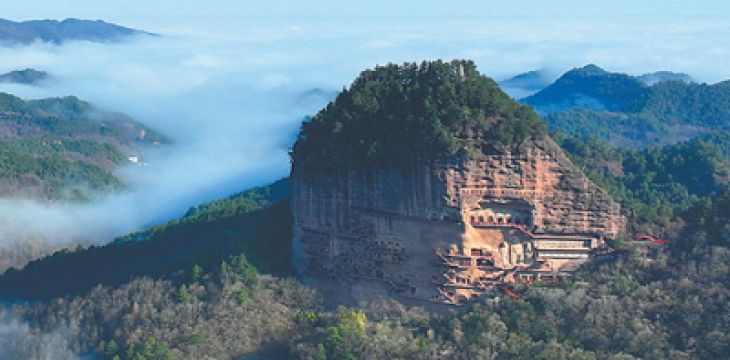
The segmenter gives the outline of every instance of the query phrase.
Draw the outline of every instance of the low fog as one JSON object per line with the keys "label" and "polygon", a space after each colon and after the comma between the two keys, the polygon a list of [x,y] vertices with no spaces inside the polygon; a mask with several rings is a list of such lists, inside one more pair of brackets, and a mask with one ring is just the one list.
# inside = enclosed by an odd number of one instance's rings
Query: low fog
{"label": "low fog", "polygon": [[6,314],[4,309],[0,309],[0,349],[2,349],[2,353],[0,353],[0,359],[33,359],[54,360],[91,359],[94,357],[82,357],[74,353],[70,348],[69,343],[69,339],[64,329],[59,329],[55,331],[46,333],[42,333],[33,328],[26,323],[18,321]]}
{"label": "low fog", "polygon": [[73,41],[60,46],[41,43],[0,49],[0,73],[29,67],[50,72],[54,80],[40,87],[0,84],[0,90],[26,98],[75,95],[103,110],[123,112],[173,139],[173,144],[142,155],[147,167],[128,166],[117,173],[130,187],[121,193],[100,197],[87,204],[43,204],[30,201],[0,200],[0,245],[34,242],[60,247],[81,243],[105,243],[120,235],[182,215],[188,207],[287,176],[289,167],[288,151],[303,117],[314,113],[326,103],[326,98],[301,96],[311,88],[334,92],[347,85],[363,69],[386,63],[441,58],[473,58],[483,73],[498,80],[532,69],[546,69],[556,75],[572,67],[595,63],[610,70],[638,74],[659,70],[685,71],[700,81],[714,82],[730,77],[730,70],[714,59],[728,57],[730,51],[721,40],[730,36],[730,28],[709,22],[663,24],[633,20],[629,23],[562,21],[514,21],[500,20],[462,23],[454,19],[441,23],[387,23],[360,21],[351,26],[344,21],[267,25],[244,23],[192,28],[182,25],[141,29],[161,33],[163,37],[139,37],[117,45]]}

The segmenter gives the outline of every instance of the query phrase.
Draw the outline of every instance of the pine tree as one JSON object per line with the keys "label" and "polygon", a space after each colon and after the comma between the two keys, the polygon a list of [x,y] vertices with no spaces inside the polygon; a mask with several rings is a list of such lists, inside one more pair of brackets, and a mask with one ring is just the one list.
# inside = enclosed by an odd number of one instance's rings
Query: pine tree
{"label": "pine tree", "polygon": [[106,345],[104,349],[104,357],[107,359],[113,359],[114,357],[118,357],[119,349],[120,351],[119,347],[113,339],[106,344]]}
{"label": "pine tree", "polygon": [[191,279],[193,282],[197,282],[201,280],[203,273],[203,269],[197,264],[193,266],[191,272]]}
{"label": "pine tree", "polygon": [[190,303],[193,301],[193,297],[184,283],[179,289],[178,294],[178,300],[182,303]]}

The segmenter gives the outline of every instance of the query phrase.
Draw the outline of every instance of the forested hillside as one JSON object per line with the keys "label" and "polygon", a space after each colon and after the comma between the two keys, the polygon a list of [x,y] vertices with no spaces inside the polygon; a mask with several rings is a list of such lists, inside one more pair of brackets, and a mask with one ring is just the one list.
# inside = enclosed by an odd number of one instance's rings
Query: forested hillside
{"label": "forested hillside", "polygon": [[[617,148],[602,139],[556,134],[551,134],[580,169],[617,199],[630,215],[628,241],[610,241],[613,251],[578,270],[575,276],[559,283],[512,286],[515,298],[498,293],[474,301],[470,306],[426,310],[390,301],[377,301],[350,308],[325,308],[318,293],[290,276],[292,220],[287,179],[190,209],[181,219],[122,237],[107,245],[63,251],[0,276],[0,299],[16,303],[8,312],[28,325],[27,333],[63,333],[63,344],[73,353],[90,353],[105,359],[255,358],[337,359],[374,358],[460,359],[471,358],[516,359],[721,359],[730,349],[729,274],[730,168],[722,150],[727,148],[727,137],[718,133],[685,142],[646,149]],[[478,97],[491,94],[493,83],[480,77],[469,85],[470,63],[439,63],[432,69],[413,65],[403,74],[388,66],[362,76],[375,76],[382,87],[361,87],[358,82],[303,126],[297,144],[304,155],[294,161],[323,161],[331,166],[347,156],[362,156],[365,165],[394,155],[398,161],[454,155],[461,145],[452,134],[472,126],[493,134],[498,147],[527,136],[548,136],[539,119],[527,108],[509,106],[485,109],[478,103],[428,105],[416,102],[416,95],[400,92],[398,83],[407,79],[430,82],[431,76],[448,78],[444,93],[463,91]],[[30,357],[41,352],[44,342],[30,343],[8,337],[1,345],[18,358]],[[399,119],[397,123],[381,122],[378,117],[403,105],[411,103],[425,118]],[[403,150],[395,145],[414,140],[402,126],[424,126],[425,136],[434,136],[434,142]],[[339,117],[362,111],[370,125],[334,122],[335,111]],[[640,243],[630,240],[640,233],[664,238],[669,244]],[[463,117],[441,120],[436,109],[452,105]],[[498,122],[511,116],[519,118],[515,126]],[[439,96],[426,97],[438,104]],[[392,99],[392,103],[375,101],[383,98]]]}
{"label": "forested hillside", "polygon": [[630,210],[632,218],[637,222],[655,222],[667,228],[672,220],[699,200],[721,190],[730,181],[730,168],[720,148],[716,144],[698,139],[683,143],[657,148],[639,150],[627,148],[616,148],[601,140],[594,138],[568,137],[555,136],[574,162],[597,184],[606,190],[626,208]]}
{"label": "forested hillside", "polygon": [[648,82],[642,77],[635,78],[625,74],[608,72],[594,65],[589,65],[568,72],[542,91],[522,100],[544,115],[551,128],[568,135],[588,135],[597,136],[615,145],[641,148],[671,144],[716,132],[722,133],[730,130],[730,81],[710,85],[687,81],[685,77],[662,77]]}
{"label": "forested hillside", "polygon": [[687,83],[697,82],[694,78],[687,74],[683,73],[668,71],[657,71],[637,76],[636,78],[647,85],[653,85],[660,82],[667,81],[679,81]]}
{"label": "forested hillside", "polygon": [[488,144],[495,147],[516,146],[529,136],[545,135],[545,125],[529,107],[517,104],[498,88],[494,81],[478,73],[473,61],[455,60],[449,63],[438,61],[399,65],[391,64],[362,72],[349,89],[343,91],[324,109],[304,123],[292,151],[294,163],[300,161],[318,166],[337,165],[346,162],[357,164],[388,163],[438,158],[453,155],[466,147],[483,145],[468,143],[469,134],[486,133],[490,140]]}
{"label": "forested hillside", "polygon": [[[730,262],[729,239],[723,230],[730,226],[730,195],[725,177],[727,165],[715,146],[700,140],[652,150],[615,149],[600,141],[575,138],[558,138],[575,162],[636,215],[633,230],[655,230],[668,225],[660,234],[670,240],[669,246],[615,243],[620,250],[612,257],[578,271],[575,278],[559,284],[513,288],[521,298],[497,297],[441,315],[391,302],[374,302],[355,309],[328,309],[320,307],[317,294],[293,280],[281,280],[289,260],[290,221],[285,181],[191,209],[181,220],[119,239],[115,244],[62,253],[34,262],[22,271],[11,271],[0,277],[0,295],[7,298],[47,299],[72,293],[75,297],[15,307],[16,312],[44,331],[69,327],[69,345],[75,351],[93,351],[107,358],[131,359],[142,353],[146,359],[189,358],[205,354],[227,359],[247,354],[308,359],[385,358],[461,359],[466,357],[506,359],[560,358],[577,359],[687,358],[718,358],[728,350],[725,335],[730,328],[726,303],[729,296],[725,263]],[[98,282],[107,286],[91,289]]]}
{"label": "forested hillside", "polygon": [[114,168],[127,162],[128,153],[136,152],[139,147],[157,144],[165,140],[152,130],[123,115],[98,111],[89,104],[74,97],[56,98],[26,101],[11,95],[0,93],[0,196],[32,198],[40,200],[84,200],[90,197],[92,192],[119,189],[123,184],[111,173]]}
{"label": "forested hillside", "polygon": [[7,299],[33,299],[42,300],[64,295],[84,293],[98,284],[118,286],[136,277],[145,276],[177,280],[196,265],[208,269],[216,268],[229,256],[246,251],[258,268],[275,273],[286,273],[290,271],[290,256],[291,216],[286,199],[289,193],[287,180],[281,180],[267,187],[255,188],[230,197],[192,208],[180,219],[119,238],[110,244],[60,251],[48,257],[31,262],[20,271],[13,269],[6,271],[0,279],[0,297]]}
{"label": "forested hillside", "polygon": [[115,166],[123,164],[127,159],[118,148],[111,144],[86,140],[63,140],[57,137],[43,137],[35,139],[0,141],[0,195],[8,197],[47,199],[66,199],[81,200],[89,197],[88,191],[116,190],[122,186],[121,182],[111,174],[110,170]]}
{"label": "forested hillside", "polygon": [[608,72],[595,65],[591,64],[584,67],[571,70],[560,77],[552,84],[539,92],[524,99],[524,102],[542,113],[550,113],[573,108],[585,108],[593,110],[624,111],[636,110],[642,106],[649,91],[646,85],[635,78],[625,74]]}

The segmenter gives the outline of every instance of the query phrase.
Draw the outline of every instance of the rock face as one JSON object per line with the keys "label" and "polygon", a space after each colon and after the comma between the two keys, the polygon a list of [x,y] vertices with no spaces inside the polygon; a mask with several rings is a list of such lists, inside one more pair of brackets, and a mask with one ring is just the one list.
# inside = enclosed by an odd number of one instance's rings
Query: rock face
{"label": "rock face", "polygon": [[519,104],[501,91],[494,81],[479,74],[473,61],[455,60],[448,63],[439,61],[397,65],[392,64],[365,71],[316,116],[304,123],[292,151],[293,166],[291,177],[295,264],[304,277],[340,303],[395,295],[416,300],[461,303],[515,281],[552,281],[571,272],[579,264],[589,259],[605,238],[616,237],[624,225],[619,206],[575,168],[544,130],[544,122],[528,107]]}
{"label": "rock face", "polygon": [[414,299],[460,304],[485,292],[495,291],[501,284],[518,281],[551,280],[563,275],[591,257],[594,250],[606,239],[617,237],[625,225],[619,206],[601,189],[588,180],[567,158],[559,147],[548,138],[530,138],[513,151],[482,153],[474,160],[447,160],[412,164],[406,167],[376,166],[367,170],[343,169],[325,174],[305,164],[294,162],[291,177],[295,264],[303,276],[331,290],[331,294],[356,300],[395,295]]}

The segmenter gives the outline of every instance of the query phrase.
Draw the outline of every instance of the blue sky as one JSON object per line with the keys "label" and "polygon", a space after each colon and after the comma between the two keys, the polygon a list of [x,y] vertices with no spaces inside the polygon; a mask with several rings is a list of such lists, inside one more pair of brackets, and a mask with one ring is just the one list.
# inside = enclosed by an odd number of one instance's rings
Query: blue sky
{"label": "blue sky", "polygon": [[521,22],[548,19],[558,21],[581,19],[588,21],[612,20],[618,22],[630,21],[661,22],[678,20],[725,21],[730,11],[729,2],[720,0],[701,0],[697,1],[657,0],[640,1],[620,0],[607,1],[565,0],[550,1],[538,0],[518,0],[508,1],[470,0],[450,2],[438,1],[399,1],[373,0],[365,2],[359,1],[335,1],[313,0],[305,1],[281,0],[259,1],[235,0],[71,0],[3,0],[3,17],[17,19],[78,17],[109,20],[153,29],[157,27],[179,26],[185,23],[193,23],[199,26],[213,26],[240,22],[307,23],[312,21],[347,22],[356,20],[379,21],[399,21],[413,23],[434,21],[443,19],[452,20],[481,21],[507,20]]}

